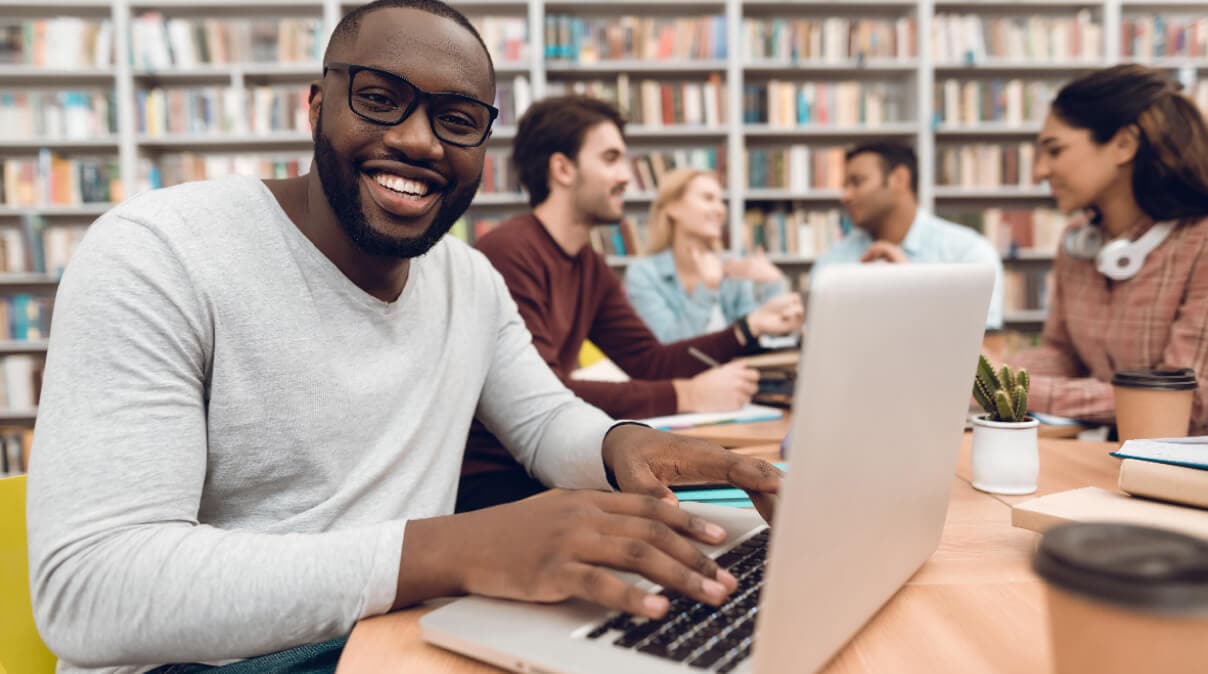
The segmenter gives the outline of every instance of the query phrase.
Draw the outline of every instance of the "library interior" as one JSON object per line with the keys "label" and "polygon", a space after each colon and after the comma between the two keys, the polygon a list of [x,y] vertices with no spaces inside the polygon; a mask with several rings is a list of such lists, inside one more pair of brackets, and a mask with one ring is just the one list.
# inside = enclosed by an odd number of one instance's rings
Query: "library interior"
{"label": "library interior", "polygon": [[[349,0],[0,0],[0,561],[0,674],[84,673],[486,671],[709,671],[1175,673],[1208,671],[1208,250],[1208,0]],[[605,527],[616,551],[576,562],[584,587],[476,568],[454,579],[430,558],[462,534],[507,547],[495,565],[531,562],[510,547],[582,538]],[[606,518],[577,530],[580,489],[681,505],[666,512],[645,501],[590,501]],[[712,548],[717,521],[733,541],[772,515],[783,528]],[[859,478],[845,491],[792,469],[800,465]],[[546,608],[582,602],[581,623],[553,623]],[[848,458],[831,460],[819,443],[839,424]],[[842,384],[834,363],[881,381]],[[812,587],[840,607],[814,616]],[[846,561],[814,560],[804,537]],[[836,518],[854,534],[820,541]],[[917,449],[914,466],[879,456]],[[436,223],[399,239],[403,221]],[[833,324],[872,335],[837,340]],[[490,58],[464,57],[466,35]],[[826,583],[793,580],[806,571],[832,576]],[[844,297],[869,308],[837,312]]]}

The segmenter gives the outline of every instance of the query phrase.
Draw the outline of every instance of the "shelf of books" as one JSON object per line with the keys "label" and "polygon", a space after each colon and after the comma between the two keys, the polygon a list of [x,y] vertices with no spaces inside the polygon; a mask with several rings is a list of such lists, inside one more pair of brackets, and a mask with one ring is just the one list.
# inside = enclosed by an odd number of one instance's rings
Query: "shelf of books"
{"label": "shelf of books", "polygon": [[[454,0],[478,27],[497,67],[499,119],[488,143],[480,194],[452,233],[471,242],[528,205],[508,160],[517,119],[536,97],[574,91],[613,100],[627,116],[632,177],[623,224],[597,228],[591,241],[618,271],[643,250],[650,205],[665,172],[687,166],[717,171],[731,207],[727,242],[732,250],[763,249],[798,282],[807,277],[811,262],[846,231],[840,204],[844,151],[854,144],[879,138],[911,143],[919,150],[922,206],[984,232],[1005,258],[1007,326],[1034,333],[1043,320],[1048,274],[1064,222],[1031,174],[1032,145],[1055,91],[1071,77],[1111,61],[1134,60],[1169,70],[1203,108],[1208,109],[1208,0],[928,0],[852,0],[842,3],[788,0]],[[4,378],[1,425],[31,421],[45,336],[41,331],[63,265],[86,226],[115,202],[143,189],[238,173],[276,178],[307,172],[312,157],[306,86],[321,73],[322,48],[336,20],[362,0],[0,0],[0,356]]]}

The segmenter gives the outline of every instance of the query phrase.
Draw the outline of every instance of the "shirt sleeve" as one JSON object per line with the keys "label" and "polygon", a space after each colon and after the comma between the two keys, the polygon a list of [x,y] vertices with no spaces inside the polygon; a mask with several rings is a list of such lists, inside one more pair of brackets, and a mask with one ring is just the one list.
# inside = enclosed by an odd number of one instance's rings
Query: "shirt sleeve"
{"label": "shirt sleeve", "polygon": [[787,279],[783,277],[775,281],[766,283],[760,283],[748,282],[754,287],[751,295],[753,299],[752,305],[745,310],[743,314],[749,313],[772,299],[788,292],[789,288]]}
{"label": "shirt sleeve", "polygon": [[693,293],[683,295],[683,311],[679,311],[660,293],[660,286],[664,284],[656,267],[648,257],[633,261],[626,272],[624,285],[627,297],[636,313],[661,342],[668,343],[696,336],[703,332],[713,308],[720,300],[720,293],[699,286]]}
{"label": "shirt sleeve", "polygon": [[610,359],[637,381],[622,383],[596,382],[572,382],[572,389],[585,399],[620,418],[639,418],[676,413],[678,405],[671,379],[692,377],[709,367],[692,355],[688,349],[694,347],[719,362],[727,362],[743,351],[732,325],[719,331],[663,345],[638,317],[629,303],[615,275],[605,275],[603,297],[593,321],[589,337]]}
{"label": "shirt sleeve", "polygon": [[689,340],[663,345],[633,310],[616,275],[610,272],[599,274],[603,298],[592,321],[588,338],[633,379],[624,383],[570,380],[569,373],[559,370],[559,352],[563,345],[556,342],[547,319],[552,288],[548,288],[538,264],[525,259],[526,252],[494,246],[483,252],[500,273],[531,336],[536,351],[567,387],[582,399],[616,418],[641,418],[675,413],[678,404],[672,382],[673,378],[693,376],[708,367],[691,356],[687,347],[695,346],[718,361],[725,362],[739,354],[741,348],[731,328]]}
{"label": "shirt sleeve", "polygon": [[199,521],[199,507],[207,476],[207,380],[213,335],[208,303],[168,241],[147,226],[110,213],[93,225],[60,283],[29,477],[27,510],[32,601],[36,620],[46,644],[63,660],[85,667],[195,662],[245,658],[346,634],[360,618],[388,610],[395,596],[404,522],[389,522],[314,534],[274,534],[218,528]]}
{"label": "shirt sleeve", "polygon": [[1192,411],[1192,434],[1199,435],[1208,432],[1208,264],[1204,261],[1207,254],[1208,239],[1201,239],[1200,249],[1195,256],[1184,298],[1171,327],[1169,339],[1163,353],[1161,368],[1193,368],[1197,382]]}
{"label": "shirt sleeve", "polygon": [[757,283],[747,279],[728,279],[723,282],[723,292],[726,297],[726,319],[733,321],[754,311],[770,300],[787,292],[788,285],[786,279],[782,278],[776,281],[768,283]]}
{"label": "shirt sleeve", "polygon": [[1028,369],[1031,381],[1029,388],[1029,408],[1034,411],[1100,423],[1111,423],[1114,419],[1114,398],[1110,383],[1090,377],[1088,369],[1077,354],[1069,334],[1061,281],[1064,254],[1059,253],[1054,265],[1054,277],[1057,281],[1050,298],[1048,312],[1042,334],[1042,343],[1038,346],[1015,355],[1011,360],[1013,366]]}
{"label": "shirt sleeve", "polygon": [[565,488],[610,489],[605,476],[601,450],[604,436],[614,421],[602,411],[580,400],[557,377],[535,348],[533,339],[498,273],[492,272],[497,306],[501,307],[494,353],[476,415],[526,469],[546,485]]}

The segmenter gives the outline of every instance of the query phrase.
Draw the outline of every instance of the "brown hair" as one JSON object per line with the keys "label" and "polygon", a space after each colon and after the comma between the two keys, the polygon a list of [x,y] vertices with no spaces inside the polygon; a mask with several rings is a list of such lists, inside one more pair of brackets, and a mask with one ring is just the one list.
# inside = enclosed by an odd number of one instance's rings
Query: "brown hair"
{"label": "brown hair", "polygon": [[1197,219],[1208,215],[1208,126],[1194,102],[1180,92],[1181,86],[1157,70],[1134,64],[1125,64],[1092,72],[1063,86],[1052,104],[1053,114],[1068,125],[1089,130],[1095,143],[1104,144],[1125,128],[1135,128],[1138,145],[1133,162],[1132,189],[1140,209],[1155,221]]}
{"label": "brown hair", "polygon": [[605,101],[585,96],[574,95],[544,99],[530,106],[519,121],[512,149],[512,163],[517,172],[520,182],[528,193],[530,206],[536,207],[549,197],[549,159],[558,152],[575,161],[589,130],[601,123],[613,123],[623,134],[625,120],[616,108]]}
{"label": "brown hair", "polygon": [[[660,179],[658,192],[651,206],[649,220],[649,229],[645,254],[658,253],[670,247],[674,237],[674,226],[666,209],[683,198],[691,182],[697,177],[706,176],[720,181],[714,172],[702,169],[684,168],[674,170],[666,174]],[[715,246],[721,242],[715,242]]]}

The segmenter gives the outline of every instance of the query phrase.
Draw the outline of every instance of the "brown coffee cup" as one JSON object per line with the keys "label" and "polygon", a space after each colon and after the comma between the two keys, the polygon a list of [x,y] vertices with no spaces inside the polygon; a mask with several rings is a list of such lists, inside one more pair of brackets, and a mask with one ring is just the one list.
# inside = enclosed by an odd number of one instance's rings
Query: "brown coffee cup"
{"label": "brown coffee cup", "polygon": [[1135,674],[1142,672],[1169,674],[1202,674],[1208,670],[1208,541],[1159,528],[1107,523],[1076,523],[1056,526],[1046,532],[1033,559],[1033,569],[1046,581],[1049,631],[1055,674]]}
{"label": "brown coffee cup", "polygon": [[1183,437],[1189,433],[1192,404],[1197,385],[1194,370],[1187,368],[1170,370],[1139,370],[1116,372],[1112,380],[1115,402],[1117,430],[1120,442],[1137,438]]}

